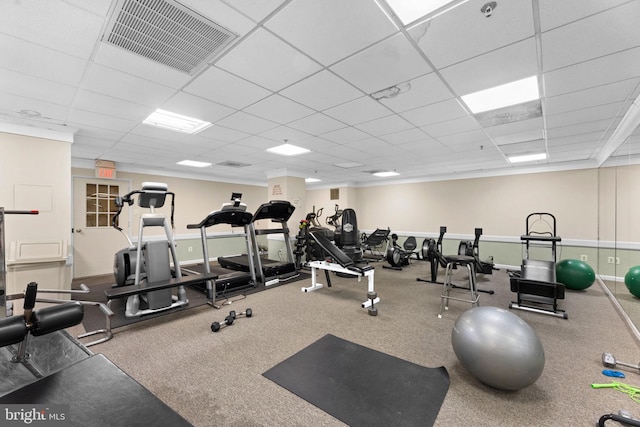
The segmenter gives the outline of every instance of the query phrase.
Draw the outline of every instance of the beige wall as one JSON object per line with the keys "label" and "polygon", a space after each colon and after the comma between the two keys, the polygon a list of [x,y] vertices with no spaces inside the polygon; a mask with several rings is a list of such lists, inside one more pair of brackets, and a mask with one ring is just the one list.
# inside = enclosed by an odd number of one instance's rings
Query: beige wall
{"label": "beige wall", "polygon": [[[528,214],[534,212],[551,212],[556,216],[559,235],[565,239],[598,240],[598,169],[583,170],[459,180],[380,186],[351,189],[356,194],[349,198],[351,207],[356,209],[359,228],[365,230],[390,227],[392,231],[407,233],[426,233],[437,234],[441,225],[447,226],[448,233],[473,235],[475,227],[483,227],[484,235],[510,237],[518,237],[525,232],[525,219]],[[329,189],[307,191],[307,210],[325,208],[325,215],[333,210],[334,201],[329,200]]]}
{"label": "beige wall", "polygon": [[[71,233],[70,179],[70,141],[40,138],[0,132],[0,205],[8,210],[39,210],[39,215],[7,215],[5,219],[5,237],[7,265],[7,290],[9,294],[23,292],[28,282],[36,281],[41,289],[70,289],[71,270],[67,263],[69,254],[68,249]],[[13,254],[8,251],[11,243],[24,242],[23,246],[14,245],[17,250]],[[50,293],[49,297],[61,297]],[[71,135],[63,135],[70,139]]]}
{"label": "beige wall", "polygon": [[6,220],[6,241],[39,239],[50,240],[69,240],[71,227],[70,182],[70,142],[44,139],[5,133],[0,133],[0,205],[7,209],[40,209],[39,216],[12,216]]}

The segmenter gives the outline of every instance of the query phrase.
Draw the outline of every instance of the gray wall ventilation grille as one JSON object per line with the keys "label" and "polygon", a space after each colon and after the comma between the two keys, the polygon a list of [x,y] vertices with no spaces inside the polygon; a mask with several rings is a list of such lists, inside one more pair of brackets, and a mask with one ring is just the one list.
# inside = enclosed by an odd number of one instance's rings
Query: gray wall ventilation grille
{"label": "gray wall ventilation grille", "polygon": [[136,54],[189,74],[193,74],[213,59],[226,46],[238,36],[234,33],[174,1],[164,0],[120,0],[115,8],[102,40]]}

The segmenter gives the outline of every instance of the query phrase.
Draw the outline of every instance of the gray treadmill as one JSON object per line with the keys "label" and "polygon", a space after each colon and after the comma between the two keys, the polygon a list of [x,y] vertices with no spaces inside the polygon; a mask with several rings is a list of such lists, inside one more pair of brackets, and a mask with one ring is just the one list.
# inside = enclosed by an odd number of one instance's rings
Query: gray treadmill
{"label": "gray treadmill", "polygon": [[240,203],[241,194],[233,193],[232,197],[233,203],[226,203],[220,210],[209,213],[200,223],[187,225],[187,229],[200,229],[203,254],[203,269],[205,274],[213,273],[217,274],[216,279],[207,281],[199,286],[204,290],[211,304],[215,303],[216,296],[255,287],[256,283],[255,269],[253,265],[253,257],[249,257],[250,267],[245,271],[230,269],[223,266],[212,268],[209,261],[207,228],[221,224],[227,224],[233,227],[244,227],[247,252],[252,254],[252,247],[249,242],[251,233],[250,228],[253,218],[252,214],[246,211],[246,205]]}
{"label": "gray treadmill", "polygon": [[[277,283],[281,280],[285,280],[299,275],[295,262],[291,245],[289,229],[287,223],[296,208],[289,201],[274,200],[261,205],[254,214],[250,227],[250,239],[252,243],[252,251],[242,255],[217,258],[221,267],[246,272],[253,268],[252,263],[252,257],[256,278],[262,285],[269,286]],[[284,238],[286,253],[286,259],[278,260],[272,260],[260,255],[257,235],[282,234]],[[266,218],[279,225],[277,228],[255,229],[255,222]]]}

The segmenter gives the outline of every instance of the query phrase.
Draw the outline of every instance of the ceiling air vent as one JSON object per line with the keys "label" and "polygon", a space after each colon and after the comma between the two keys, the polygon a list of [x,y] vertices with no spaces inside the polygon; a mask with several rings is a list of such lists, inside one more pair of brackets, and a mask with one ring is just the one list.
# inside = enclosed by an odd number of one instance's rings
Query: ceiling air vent
{"label": "ceiling air vent", "polygon": [[177,2],[169,0],[119,0],[112,13],[111,18],[102,39],[103,41],[188,74],[193,74],[208,63],[228,45],[237,35]]}
{"label": "ceiling air vent", "polygon": [[228,160],[215,164],[219,166],[224,166],[238,168],[244,167],[251,166],[251,164]]}

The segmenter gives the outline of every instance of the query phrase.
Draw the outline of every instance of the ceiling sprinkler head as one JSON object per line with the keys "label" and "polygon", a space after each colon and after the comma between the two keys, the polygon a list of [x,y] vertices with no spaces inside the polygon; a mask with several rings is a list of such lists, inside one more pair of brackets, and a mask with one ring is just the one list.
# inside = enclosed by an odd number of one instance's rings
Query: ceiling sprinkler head
{"label": "ceiling sprinkler head", "polygon": [[485,15],[485,17],[489,18],[490,17],[497,6],[497,2],[491,1],[493,2],[489,2],[482,6],[483,7],[479,10]]}

